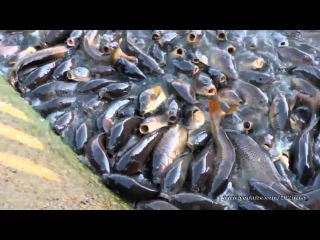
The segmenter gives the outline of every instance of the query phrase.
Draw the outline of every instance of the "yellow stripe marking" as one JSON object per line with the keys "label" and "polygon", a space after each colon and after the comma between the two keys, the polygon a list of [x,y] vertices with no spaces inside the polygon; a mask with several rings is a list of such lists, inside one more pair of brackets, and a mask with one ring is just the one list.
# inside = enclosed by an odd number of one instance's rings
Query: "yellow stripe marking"
{"label": "yellow stripe marking", "polygon": [[32,161],[28,159],[22,158],[12,154],[3,152],[0,152],[0,164],[9,167],[31,174],[38,176],[45,179],[57,182],[61,182],[61,180],[57,174],[56,174],[52,171],[51,170],[36,164]]}
{"label": "yellow stripe marking", "polygon": [[35,137],[24,132],[11,127],[0,122],[0,135],[19,142],[30,147],[37,149],[44,150],[43,144],[36,138]]}
{"label": "yellow stripe marking", "polygon": [[0,100],[0,111],[1,111],[10,115],[16,118],[18,118],[26,122],[30,122],[25,114],[25,113],[18,109],[13,107],[11,104],[6,104],[8,103],[2,102]]}

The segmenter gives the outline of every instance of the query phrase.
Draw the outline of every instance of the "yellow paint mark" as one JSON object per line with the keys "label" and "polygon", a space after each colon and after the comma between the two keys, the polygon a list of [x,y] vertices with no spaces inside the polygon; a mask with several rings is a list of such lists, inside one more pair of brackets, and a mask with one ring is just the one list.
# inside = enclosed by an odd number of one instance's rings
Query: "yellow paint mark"
{"label": "yellow paint mark", "polygon": [[0,164],[9,167],[31,174],[38,176],[45,179],[57,182],[61,182],[61,180],[57,174],[56,174],[52,171],[51,170],[36,164],[32,161],[28,159],[22,158],[12,154],[3,152],[0,152]]}
{"label": "yellow paint mark", "polygon": [[11,104],[5,103],[0,101],[0,111],[1,111],[10,115],[16,118],[18,118],[26,122],[30,122],[25,114],[25,113],[18,109],[13,107]]}
{"label": "yellow paint mark", "polygon": [[43,150],[44,148],[42,143],[36,138],[35,137],[24,132],[16,129],[10,126],[4,124],[0,122],[0,135],[19,142],[30,147],[37,149]]}

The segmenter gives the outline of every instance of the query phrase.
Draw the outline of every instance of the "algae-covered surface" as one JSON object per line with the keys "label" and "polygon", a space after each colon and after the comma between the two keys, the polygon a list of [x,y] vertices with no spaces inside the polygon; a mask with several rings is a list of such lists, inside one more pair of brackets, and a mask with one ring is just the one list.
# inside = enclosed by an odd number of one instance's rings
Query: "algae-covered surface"
{"label": "algae-covered surface", "polygon": [[118,209],[131,209],[131,207],[108,189],[99,181],[98,177],[85,166],[79,160],[72,150],[62,142],[62,140],[51,129],[48,123],[24,101],[14,89],[0,76],[0,194],[0,209]]}

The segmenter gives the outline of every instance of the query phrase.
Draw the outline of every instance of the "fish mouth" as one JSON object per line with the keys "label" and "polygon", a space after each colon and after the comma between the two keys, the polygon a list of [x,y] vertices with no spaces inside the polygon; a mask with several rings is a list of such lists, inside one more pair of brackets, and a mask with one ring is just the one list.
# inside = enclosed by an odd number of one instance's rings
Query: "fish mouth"
{"label": "fish mouth", "polygon": [[187,37],[188,41],[191,43],[197,42],[197,38],[195,34],[193,33],[189,33]]}
{"label": "fish mouth", "polygon": [[176,123],[178,119],[178,117],[174,115],[169,115],[168,120],[169,123]]}
{"label": "fish mouth", "polygon": [[217,37],[218,40],[223,41],[221,40],[226,40],[226,33],[224,32],[219,32],[216,37]]}
{"label": "fish mouth", "polygon": [[149,129],[150,130],[148,126],[149,125],[141,124],[139,128],[139,130],[141,134],[145,134],[149,133]]}
{"label": "fish mouth", "polygon": [[247,132],[245,133],[249,133],[249,130],[250,132],[253,128],[253,123],[250,121],[246,121],[248,120],[244,121],[243,121],[242,125],[244,130]]}
{"label": "fish mouth", "polygon": [[152,40],[159,40],[161,37],[160,33],[153,33],[152,36]]}
{"label": "fish mouth", "polygon": [[236,48],[233,46],[229,46],[227,49],[228,53],[230,54],[234,54],[236,52]]}
{"label": "fish mouth", "polygon": [[67,45],[70,47],[74,47],[76,44],[75,40],[72,38],[68,38],[67,41]]}
{"label": "fish mouth", "polygon": [[208,96],[212,96],[217,94],[217,91],[215,87],[210,87],[212,88],[207,89],[206,94]]}
{"label": "fish mouth", "polygon": [[76,76],[72,73],[74,72],[68,71],[67,74],[66,74],[68,79],[74,79],[75,77]]}

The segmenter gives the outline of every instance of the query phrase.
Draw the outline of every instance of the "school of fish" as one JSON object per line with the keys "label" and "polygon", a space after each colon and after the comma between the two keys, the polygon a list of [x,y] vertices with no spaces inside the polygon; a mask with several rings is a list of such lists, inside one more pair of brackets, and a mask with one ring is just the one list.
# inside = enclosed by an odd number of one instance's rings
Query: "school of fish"
{"label": "school of fish", "polygon": [[320,210],[320,30],[0,30],[0,70],[10,83],[33,108],[49,122],[52,128],[92,171],[99,175],[103,183],[140,210]]}

